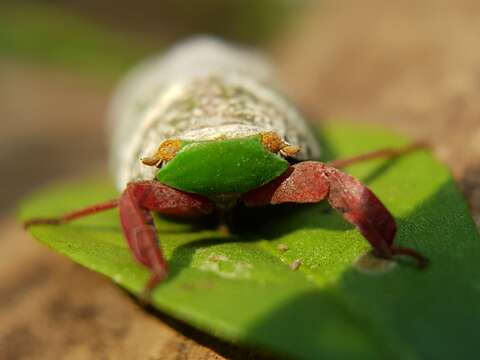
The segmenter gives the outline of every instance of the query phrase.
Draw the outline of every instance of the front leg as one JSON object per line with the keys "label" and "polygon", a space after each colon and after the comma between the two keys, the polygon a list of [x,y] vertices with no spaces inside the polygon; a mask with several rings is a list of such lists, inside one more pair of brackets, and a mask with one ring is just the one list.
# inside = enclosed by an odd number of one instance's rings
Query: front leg
{"label": "front leg", "polygon": [[37,218],[25,222],[25,227],[40,225],[56,225],[66,223],[76,219],[114,208],[119,206],[121,226],[130,249],[136,259],[151,270],[152,275],[145,287],[144,296],[148,294],[157,284],[167,276],[167,265],[159,244],[151,213],[153,211],[165,215],[180,217],[198,217],[210,214],[214,208],[213,203],[206,198],[196,195],[183,192],[164,185],[157,181],[141,181],[128,184],[119,200],[113,200],[103,203],[97,204],[54,218]]}
{"label": "front leg", "polygon": [[345,219],[358,228],[362,235],[367,239],[374,249],[374,253],[378,256],[388,258],[401,254],[415,258],[421,268],[427,264],[427,259],[415,250],[397,246],[393,244],[396,232],[396,226],[394,218],[388,210],[368,188],[355,178],[331,166],[319,162],[305,161],[292,166],[280,177],[269,183],[244,195],[242,199],[246,206],[261,206],[270,204],[293,203],[315,203],[327,198],[332,207],[339,211]]}
{"label": "front leg", "polygon": [[183,192],[167,186],[157,181],[142,181],[130,183],[120,198],[119,208],[120,212],[120,219],[124,234],[131,250],[136,259],[151,270],[152,275],[145,288],[145,294],[149,293],[156,285],[167,276],[167,264],[163,256],[150,211],[157,212],[164,215],[192,218],[210,214],[213,210],[213,205],[210,200],[200,196]]}

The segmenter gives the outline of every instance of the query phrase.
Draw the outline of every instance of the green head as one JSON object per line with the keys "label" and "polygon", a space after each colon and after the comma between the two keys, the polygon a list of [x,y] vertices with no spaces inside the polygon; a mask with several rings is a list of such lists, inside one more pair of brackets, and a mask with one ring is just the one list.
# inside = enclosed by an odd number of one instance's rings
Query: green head
{"label": "green head", "polygon": [[173,158],[157,172],[156,179],[167,185],[180,190],[207,196],[226,194],[236,194],[243,193],[261,186],[271,181],[280,175],[289,167],[289,163],[279,155],[268,150],[262,142],[261,134],[242,138],[192,142],[181,142],[180,148]]}

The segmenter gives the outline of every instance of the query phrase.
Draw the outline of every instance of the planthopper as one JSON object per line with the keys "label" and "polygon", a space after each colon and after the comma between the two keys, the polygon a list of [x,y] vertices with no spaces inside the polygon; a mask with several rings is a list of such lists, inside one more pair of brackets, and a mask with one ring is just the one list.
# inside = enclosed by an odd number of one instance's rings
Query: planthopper
{"label": "planthopper", "polygon": [[133,256],[151,271],[151,278],[145,286],[146,295],[168,275],[168,268],[154,225],[152,212],[164,215],[191,218],[217,214],[223,217],[236,206],[254,207],[290,203],[317,203],[325,200],[349,222],[354,225],[371,245],[375,256],[390,259],[398,255],[412,257],[420,267],[426,266],[427,259],[415,250],[395,245],[396,223],[391,213],[373,193],[360,181],[340,170],[344,166],[374,158],[398,156],[418,147],[414,145],[400,149],[386,149],[326,163],[315,161],[320,155],[320,146],[300,114],[276,88],[273,80],[271,67],[260,55],[245,49],[237,48],[211,38],[195,38],[176,46],[164,55],[146,61],[128,75],[113,98],[109,126],[111,133],[110,164],[120,194],[119,198],[94,205],[53,218],[35,218],[26,222],[25,226],[62,224],[86,216],[118,207],[122,230]]}

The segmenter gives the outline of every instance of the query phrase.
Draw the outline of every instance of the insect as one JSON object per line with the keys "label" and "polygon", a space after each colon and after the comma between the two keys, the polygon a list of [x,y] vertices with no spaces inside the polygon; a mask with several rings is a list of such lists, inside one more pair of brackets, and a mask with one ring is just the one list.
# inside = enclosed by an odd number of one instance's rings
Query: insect
{"label": "insect", "polygon": [[394,245],[396,225],[392,215],[376,196],[362,183],[339,169],[350,164],[375,158],[397,156],[414,149],[415,145],[401,149],[387,149],[327,163],[310,160],[320,156],[320,148],[297,110],[276,90],[272,80],[271,67],[257,54],[208,38],[197,38],[176,46],[165,55],[148,61],[128,76],[114,98],[109,125],[112,133],[111,164],[121,194],[119,198],[65,214],[56,218],[38,218],[27,221],[25,225],[62,224],[86,216],[118,207],[122,230],[133,256],[151,271],[151,277],[145,287],[147,293],[167,276],[168,269],[153,222],[152,212],[177,217],[200,217],[215,213],[224,214],[236,206],[254,207],[287,203],[316,203],[326,199],[348,222],[354,225],[371,245],[376,256],[390,259],[397,255],[411,256],[422,267],[428,260],[415,250]]}

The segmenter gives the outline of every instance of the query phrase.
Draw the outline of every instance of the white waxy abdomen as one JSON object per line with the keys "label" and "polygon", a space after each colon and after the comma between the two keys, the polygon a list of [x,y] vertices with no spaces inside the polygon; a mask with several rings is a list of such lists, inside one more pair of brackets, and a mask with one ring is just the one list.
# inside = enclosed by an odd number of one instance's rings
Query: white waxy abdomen
{"label": "white waxy abdomen", "polygon": [[223,42],[208,38],[196,38],[176,46],[163,56],[155,57],[138,66],[126,77],[113,98],[109,125],[112,136],[111,150],[111,164],[119,191],[123,190],[129,181],[154,178],[157,168],[143,165],[139,159],[152,155],[165,139],[210,140],[218,138],[237,138],[273,130],[288,143],[300,146],[299,159],[318,158],[320,150],[316,141],[298,112],[275,88],[271,74],[271,66],[256,53],[230,46]]}

